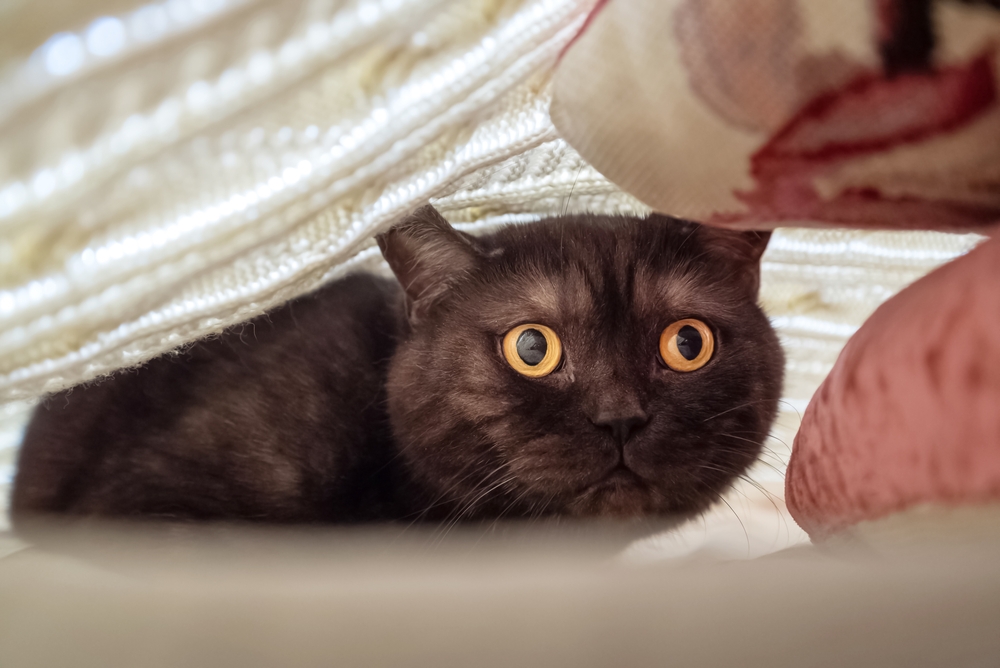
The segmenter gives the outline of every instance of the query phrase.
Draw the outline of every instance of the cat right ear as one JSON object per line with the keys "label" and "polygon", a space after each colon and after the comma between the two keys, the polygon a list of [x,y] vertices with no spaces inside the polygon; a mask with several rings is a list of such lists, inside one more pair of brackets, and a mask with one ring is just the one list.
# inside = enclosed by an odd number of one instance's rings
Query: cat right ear
{"label": "cat right ear", "polygon": [[406,293],[410,320],[415,322],[422,318],[455,281],[470,273],[478,261],[479,253],[472,240],[454,229],[431,205],[425,205],[415,210],[406,218],[382,234],[377,235],[376,239],[384,257]]}
{"label": "cat right ear", "polygon": [[758,297],[760,282],[760,267],[761,259],[771,236],[771,231],[744,231],[700,225],[700,236],[712,250],[733,264],[735,273],[754,300]]}

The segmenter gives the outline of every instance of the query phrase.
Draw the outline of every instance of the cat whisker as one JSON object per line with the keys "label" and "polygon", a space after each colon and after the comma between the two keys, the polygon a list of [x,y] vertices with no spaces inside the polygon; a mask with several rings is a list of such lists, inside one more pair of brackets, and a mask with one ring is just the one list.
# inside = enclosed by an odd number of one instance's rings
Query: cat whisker
{"label": "cat whisker", "polygon": [[795,412],[800,422],[802,419],[802,415],[798,408],[791,403],[786,400],[780,399],[778,403],[787,405],[791,410]]}
{"label": "cat whisker", "polygon": [[729,508],[736,518],[744,532],[747,546],[747,556],[750,557],[751,549],[749,535],[742,520],[726,499],[721,494],[717,497]]}
{"label": "cat whisker", "polygon": [[[576,172],[572,186],[568,196],[564,201],[562,211],[560,212],[560,216],[564,216],[567,212],[574,192],[580,175],[584,167],[582,161]],[[562,252],[562,241],[560,250]]]}
{"label": "cat whisker", "polygon": [[[761,450],[761,454],[758,459],[763,464],[776,469],[777,466],[784,466],[784,460],[776,453],[770,449],[762,446]],[[765,459],[765,456],[777,463],[773,464]],[[778,469],[779,473],[780,469]]]}
{"label": "cat whisker", "polygon": [[760,403],[773,401],[770,399],[761,399],[759,400],[751,401],[725,410],[701,421],[704,423],[734,411],[738,410]]}
{"label": "cat whisker", "polygon": [[[784,478],[785,472],[762,458],[759,457],[754,460],[758,462],[774,471],[781,477]],[[745,450],[741,450],[729,448],[719,447],[717,451],[721,453],[738,454],[745,454]],[[720,434],[720,436],[728,436],[742,440],[749,440],[738,437],[727,434]],[[780,461],[780,458],[774,457]]]}
{"label": "cat whisker", "polygon": [[490,530],[512,509],[526,497],[531,491],[531,489],[526,487],[509,503],[493,522],[490,526]]}
{"label": "cat whisker", "polygon": [[492,485],[483,491],[474,498],[461,510],[456,519],[456,522],[464,518],[475,509],[476,504],[481,501],[494,491],[514,481],[517,477],[512,474],[506,478]]}
{"label": "cat whisker", "polygon": [[[765,446],[761,446],[761,454],[758,458],[758,461],[783,476],[784,474],[783,468],[777,468],[786,466],[786,462],[784,458],[773,450]],[[771,459],[774,463],[770,462],[765,459],[765,455]]]}
{"label": "cat whisker", "polygon": [[469,514],[474,508],[476,504],[498,488],[510,481],[506,480],[495,484],[483,491],[470,502],[465,505],[458,513],[455,513],[453,518],[445,524],[441,532],[439,541],[443,541],[451,531],[461,523]]}
{"label": "cat whisker", "polygon": [[769,468],[777,474],[780,478],[785,479],[785,471],[764,460],[763,458],[759,458],[758,460],[761,464]]}
{"label": "cat whisker", "polygon": [[[770,448],[762,444],[762,451],[767,453],[776,459],[782,461],[780,456]],[[749,434],[754,435],[759,432],[754,431],[731,431],[725,433],[730,434]],[[764,441],[765,442],[772,439],[788,447],[785,442],[770,434]]]}
{"label": "cat whisker", "polygon": [[508,503],[505,507],[482,533],[473,545],[474,547],[479,544],[483,536],[493,531],[508,512],[513,508],[526,496],[531,492],[530,488],[524,488],[513,500]]}
{"label": "cat whisker", "polygon": [[506,471],[506,465],[501,465],[483,479],[482,483],[466,494],[453,511],[449,513],[444,520],[441,536],[442,540],[474,507],[476,503],[480,502],[484,497],[499,487],[513,480],[516,476],[512,475],[496,483],[492,482],[493,477]]}
{"label": "cat whisker", "polygon": [[476,460],[471,460],[457,472],[460,474],[468,470],[470,471],[460,478],[452,482],[452,484],[439,493],[432,501],[418,513],[413,513],[400,519],[403,519],[417,515],[400,533],[404,533],[416,524],[426,518],[430,511],[443,505],[450,503],[450,500],[446,498],[449,494],[458,488],[462,483],[480,472],[476,466],[480,462]]}
{"label": "cat whisker", "polygon": [[[785,472],[780,469],[772,463],[765,461],[762,457],[758,457],[756,460],[773,471],[783,478],[785,477]],[[734,434],[725,433],[718,436],[724,436],[746,442],[756,444],[757,441]],[[773,450],[769,450],[771,456],[782,462],[781,458],[776,455]],[[729,452],[736,453],[741,452],[737,450],[729,450]],[[761,450],[766,450],[762,445]]]}
{"label": "cat whisker", "polygon": [[777,514],[781,517],[782,523],[785,529],[786,536],[790,538],[791,534],[786,517],[786,513],[781,510],[777,504],[777,500],[782,502],[784,500],[769,492],[761,485],[749,477],[741,474],[740,478],[760,491],[770,502],[774,508]]}
{"label": "cat whisker", "polygon": [[[779,438],[773,434],[769,434],[765,440],[772,440],[776,441],[791,450],[790,446],[788,446],[787,442]],[[754,431],[737,431],[733,432],[727,432],[734,434],[754,434],[759,433]],[[766,449],[773,454],[775,454],[770,449],[764,448]]]}
{"label": "cat whisker", "polygon": [[699,228],[697,226],[693,226],[691,230],[684,238],[677,248],[678,253],[695,234]]}
{"label": "cat whisker", "polygon": [[[698,468],[717,471],[728,474],[735,474],[741,480],[752,486],[764,496],[772,506],[774,510],[781,518],[786,534],[790,536],[790,531],[785,514],[778,505],[777,501],[782,501],[781,499],[770,492],[756,481],[738,470],[730,471],[721,467],[710,465],[712,464],[699,464]],[[743,529],[748,541],[749,541],[745,526],[738,514],[728,501],[721,494],[718,499],[721,500],[727,505],[737,518]],[[743,490],[735,486],[731,486],[730,489],[737,493],[742,495],[748,502],[751,501],[750,496]],[[750,547],[748,542],[748,556]]]}
{"label": "cat whisker", "polygon": [[732,475],[738,472],[738,470],[732,470],[718,466],[711,465],[711,464],[702,463],[697,465],[700,469],[712,470],[717,471],[726,475]]}
{"label": "cat whisker", "polygon": [[776,500],[782,500],[770,492],[759,483],[751,478],[743,474],[739,474],[739,478],[759,491],[767,498],[777,512],[781,513],[780,509],[777,505]]}

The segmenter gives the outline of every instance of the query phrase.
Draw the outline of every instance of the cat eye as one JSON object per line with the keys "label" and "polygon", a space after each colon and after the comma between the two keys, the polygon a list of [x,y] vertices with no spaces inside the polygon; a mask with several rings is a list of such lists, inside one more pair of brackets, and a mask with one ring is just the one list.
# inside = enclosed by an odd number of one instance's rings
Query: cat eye
{"label": "cat eye", "polygon": [[714,339],[711,329],[702,321],[695,319],[683,319],[673,323],[662,331],[659,342],[659,350],[662,361],[671,369],[681,372],[688,372],[696,370],[704,366],[711,358],[714,351]]}
{"label": "cat eye", "polygon": [[551,374],[558,366],[562,358],[561,341],[553,330],[543,325],[533,324],[525,324],[516,327],[508,332],[503,339],[502,349],[506,360],[513,369],[522,375],[533,378],[538,378]]}

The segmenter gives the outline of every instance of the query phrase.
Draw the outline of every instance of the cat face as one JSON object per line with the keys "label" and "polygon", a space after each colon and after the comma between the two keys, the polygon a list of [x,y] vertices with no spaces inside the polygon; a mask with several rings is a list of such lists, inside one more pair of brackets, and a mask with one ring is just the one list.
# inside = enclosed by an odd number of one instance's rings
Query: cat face
{"label": "cat face", "polygon": [[425,207],[378,239],[384,254],[407,294],[410,329],[392,361],[388,386],[389,410],[395,437],[408,467],[427,496],[428,518],[469,518],[547,516],[639,518],[653,516],[683,519],[706,509],[756,458],[774,417],[781,388],[783,357],[775,334],[756,303],[760,258],[767,235],[719,230],[657,215],[644,219],[587,216],[550,219],[476,238],[456,232],[430,207]]}

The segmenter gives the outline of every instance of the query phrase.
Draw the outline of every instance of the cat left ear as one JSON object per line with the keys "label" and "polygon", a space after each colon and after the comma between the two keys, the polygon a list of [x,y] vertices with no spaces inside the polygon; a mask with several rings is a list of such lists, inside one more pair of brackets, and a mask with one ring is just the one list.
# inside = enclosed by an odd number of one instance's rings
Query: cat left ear
{"label": "cat left ear", "polygon": [[479,253],[472,239],[456,230],[429,204],[415,210],[406,218],[375,238],[383,255],[406,293],[411,321],[416,321],[425,315],[455,281],[473,270],[479,258]]}
{"label": "cat left ear", "polygon": [[760,261],[771,236],[771,231],[739,231],[705,225],[701,225],[701,235],[707,246],[735,265],[739,279],[745,286],[751,295],[756,298],[759,292],[760,276]]}

